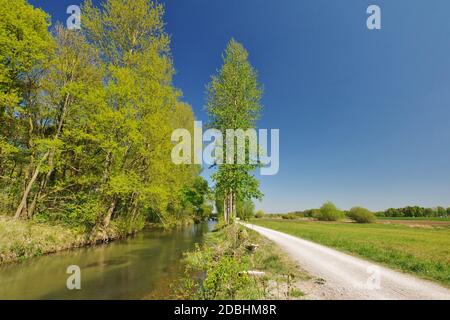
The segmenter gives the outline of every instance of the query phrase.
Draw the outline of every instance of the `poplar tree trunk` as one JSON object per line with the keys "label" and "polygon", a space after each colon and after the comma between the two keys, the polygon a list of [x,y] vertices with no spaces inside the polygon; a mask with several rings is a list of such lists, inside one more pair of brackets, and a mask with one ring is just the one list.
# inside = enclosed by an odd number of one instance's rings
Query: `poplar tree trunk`
{"label": "poplar tree trunk", "polygon": [[233,214],[233,220],[234,222],[237,216],[236,205],[237,200],[236,199],[236,194],[234,191],[232,195],[233,199],[233,204],[232,208]]}
{"label": "poplar tree trunk", "polygon": [[225,223],[227,220],[227,197],[224,197],[223,204],[223,211]]}
{"label": "poplar tree trunk", "polygon": [[230,192],[230,196],[229,194],[230,200],[230,217],[229,222],[233,221],[234,223],[233,211],[234,203],[233,192]]}

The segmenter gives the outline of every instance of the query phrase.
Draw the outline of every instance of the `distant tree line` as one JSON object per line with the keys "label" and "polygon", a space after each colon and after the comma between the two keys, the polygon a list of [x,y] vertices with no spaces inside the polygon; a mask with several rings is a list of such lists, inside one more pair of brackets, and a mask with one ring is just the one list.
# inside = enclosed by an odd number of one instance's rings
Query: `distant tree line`
{"label": "distant tree line", "polygon": [[376,215],[379,217],[445,217],[450,216],[450,208],[439,207],[431,208],[427,208],[416,206],[408,206],[403,208],[390,208],[384,211],[377,212]]}
{"label": "distant tree line", "polygon": [[[390,208],[384,211],[380,211],[373,213],[378,217],[446,217],[450,216],[450,208],[445,208],[440,206],[433,208],[428,208],[417,206],[409,206],[401,208]],[[299,217],[312,218],[320,217],[321,209],[308,209],[303,211],[296,211],[288,213],[283,215],[286,219],[294,219]],[[345,215],[349,216],[351,210],[349,211],[343,211]],[[326,204],[325,207],[330,206]],[[357,207],[355,208],[362,209]]]}

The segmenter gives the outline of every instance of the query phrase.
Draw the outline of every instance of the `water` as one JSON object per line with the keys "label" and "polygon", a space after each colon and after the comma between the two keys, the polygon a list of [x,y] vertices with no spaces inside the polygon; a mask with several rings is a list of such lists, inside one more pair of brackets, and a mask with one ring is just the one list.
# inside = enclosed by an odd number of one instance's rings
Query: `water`
{"label": "water", "polygon": [[[0,268],[0,299],[161,299],[168,298],[171,291],[170,284],[181,276],[184,271],[180,260],[184,251],[192,249],[196,243],[200,243],[205,232],[211,230],[213,222],[190,226],[182,230],[168,231],[154,229],[144,231],[131,238],[102,245],[68,251],[31,259],[21,263],[7,265]],[[66,286],[67,279],[70,275],[65,272],[70,265],[78,265],[81,270],[81,290],[68,290]]]}

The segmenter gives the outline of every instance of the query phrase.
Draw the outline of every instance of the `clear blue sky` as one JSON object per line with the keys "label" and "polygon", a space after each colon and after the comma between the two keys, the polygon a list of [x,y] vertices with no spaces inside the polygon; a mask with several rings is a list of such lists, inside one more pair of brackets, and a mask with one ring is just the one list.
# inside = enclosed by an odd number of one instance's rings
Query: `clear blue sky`
{"label": "clear blue sky", "polygon": [[[177,71],[175,83],[184,93],[184,100],[192,105],[198,119],[205,120],[204,99],[205,85],[221,63],[221,54],[231,36],[243,43],[250,53],[250,60],[258,71],[265,88],[263,117],[259,124],[261,128],[280,128],[280,172],[275,176],[261,177],[261,184],[266,198],[257,206],[271,213],[316,207],[328,199],[344,209],[360,204],[374,210],[411,205],[450,207],[450,0],[420,1],[348,0],[344,1],[304,0],[165,0],[167,29],[171,35],[174,60]],[[32,4],[39,6],[52,15],[54,20],[66,20],[65,9],[69,4],[80,4],[80,0],[32,0]],[[382,12],[382,31],[369,31],[366,27],[366,9],[370,3],[380,5]]]}

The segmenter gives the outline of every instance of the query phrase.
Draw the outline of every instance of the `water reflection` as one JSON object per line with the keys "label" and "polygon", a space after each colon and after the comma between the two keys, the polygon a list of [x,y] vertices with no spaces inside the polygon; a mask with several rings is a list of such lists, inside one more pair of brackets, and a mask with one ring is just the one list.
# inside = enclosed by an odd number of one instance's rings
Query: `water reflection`
{"label": "water reflection", "polygon": [[[183,252],[193,248],[195,244],[202,241],[204,233],[212,229],[213,222],[195,225],[181,230],[167,231],[153,229],[144,231],[131,238],[109,244],[69,251],[28,260],[22,263],[4,266],[0,268],[0,299],[116,299],[167,298],[170,291],[170,283],[178,277],[182,271],[180,261]],[[66,272],[68,265],[78,265],[81,269],[81,290],[67,290],[66,281],[69,276]]]}

